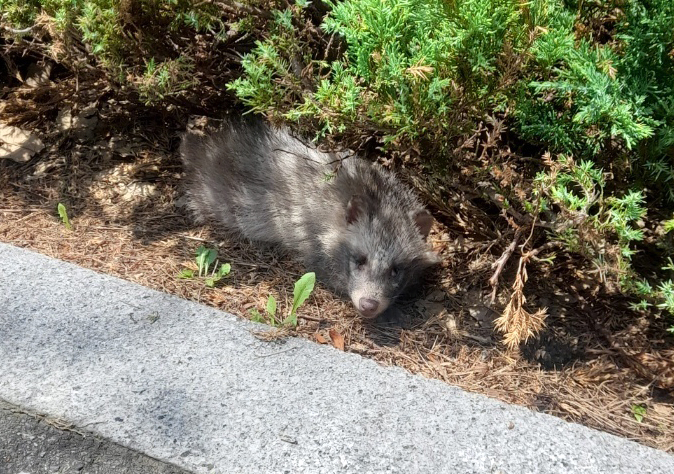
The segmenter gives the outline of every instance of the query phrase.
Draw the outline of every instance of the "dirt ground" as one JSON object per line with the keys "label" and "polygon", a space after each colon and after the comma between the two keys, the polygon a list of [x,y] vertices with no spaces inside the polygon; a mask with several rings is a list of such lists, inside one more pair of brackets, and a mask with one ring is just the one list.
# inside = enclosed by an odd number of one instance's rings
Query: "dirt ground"
{"label": "dirt ground", "polygon": [[[40,85],[17,84],[3,88],[0,110],[0,127],[13,126],[33,132],[44,147],[27,160],[0,159],[0,240],[247,317],[253,308],[263,313],[268,296],[275,295],[282,315],[291,307],[293,284],[305,270],[284,256],[241,242],[225,240],[211,229],[194,225],[185,211],[177,146],[189,117],[176,109],[155,109],[119,99],[105,83],[78,84],[75,78],[64,78]],[[300,311],[298,328],[270,331],[265,337],[295,335],[338,346],[343,337],[345,350],[480,393],[674,452],[673,345],[665,330],[666,323],[650,315],[628,312],[625,302],[590,293],[584,282],[597,276],[563,255],[546,272],[530,270],[527,294],[529,305],[550,308],[544,331],[515,350],[507,350],[492,325],[503,307],[500,299],[492,306],[488,279],[500,252],[485,252],[490,242],[477,242],[440,219],[431,233],[431,243],[444,259],[441,267],[427,278],[422,291],[405,303],[403,320],[366,323],[357,316],[350,305],[319,286]],[[219,261],[231,263],[231,273],[211,289],[200,279],[182,279],[177,276],[185,269],[196,269],[193,256],[200,245],[217,248]],[[67,229],[57,213],[57,203],[65,204],[72,229]]]}

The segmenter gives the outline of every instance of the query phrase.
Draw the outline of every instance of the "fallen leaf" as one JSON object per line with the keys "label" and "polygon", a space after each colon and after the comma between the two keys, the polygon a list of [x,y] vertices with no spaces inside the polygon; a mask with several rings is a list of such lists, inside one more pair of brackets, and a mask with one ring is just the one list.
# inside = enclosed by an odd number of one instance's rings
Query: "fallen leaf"
{"label": "fallen leaf", "polygon": [[320,344],[326,344],[329,342],[325,339],[326,338],[319,333],[316,333],[315,336],[316,341]]}
{"label": "fallen leaf", "polygon": [[340,333],[333,329],[329,329],[329,335],[332,341],[334,347],[340,350],[344,351],[345,344],[344,339],[344,338]]}
{"label": "fallen leaf", "polygon": [[0,159],[7,158],[17,162],[26,162],[36,153],[42,150],[45,146],[41,140],[31,133],[14,126],[10,126],[0,123]]}

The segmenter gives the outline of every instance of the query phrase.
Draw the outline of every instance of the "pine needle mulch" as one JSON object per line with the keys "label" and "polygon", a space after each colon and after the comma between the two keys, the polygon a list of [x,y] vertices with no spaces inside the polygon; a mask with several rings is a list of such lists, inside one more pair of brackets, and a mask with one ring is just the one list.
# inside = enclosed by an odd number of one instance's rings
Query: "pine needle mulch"
{"label": "pine needle mulch", "polygon": [[[544,412],[674,453],[674,399],[670,389],[648,369],[661,364],[668,371],[674,354],[662,340],[665,332],[644,315],[641,319],[601,303],[568,294],[539,275],[540,289],[528,298],[550,307],[547,325],[539,337],[513,351],[507,351],[492,325],[498,314],[476,303],[491,291],[486,282],[491,262],[480,256],[481,247],[437,224],[430,238],[445,262],[428,280],[420,296],[404,306],[405,317],[399,321],[367,323],[358,318],[348,303],[338,299],[319,286],[300,311],[298,328],[257,334],[266,339],[295,335],[338,346],[388,365],[392,365],[472,391]],[[292,304],[292,287],[304,268],[272,250],[260,250],[246,243],[222,240],[209,229],[192,225],[183,208],[179,165],[175,155],[175,133],[158,128],[154,135],[109,135],[90,146],[74,142],[59,143],[42,159],[20,164],[0,161],[0,240],[246,317],[253,308],[263,313],[268,295],[273,294],[279,303],[279,314],[285,314]],[[200,279],[184,280],[177,277],[184,268],[195,268],[194,253],[199,244],[218,248],[220,261],[232,263],[232,273],[211,290]],[[58,202],[65,203],[73,229],[66,230],[55,209]],[[640,423],[634,415],[639,406],[647,409]]]}

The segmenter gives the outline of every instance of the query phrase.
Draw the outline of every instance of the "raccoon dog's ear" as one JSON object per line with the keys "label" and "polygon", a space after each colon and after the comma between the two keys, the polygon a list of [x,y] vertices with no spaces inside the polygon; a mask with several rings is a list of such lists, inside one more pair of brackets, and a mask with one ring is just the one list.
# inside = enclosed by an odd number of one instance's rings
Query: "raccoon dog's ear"
{"label": "raccoon dog's ear", "polygon": [[365,201],[362,195],[353,195],[347,204],[346,209],[346,220],[349,225],[357,221],[363,213],[365,209]]}
{"label": "raccoon dog's ear", "polygon": [[432,226],[434,222],[434,219],[428,210],[422,209],[423,210],[414,211],[411,216],[424,239],[428,237]]}

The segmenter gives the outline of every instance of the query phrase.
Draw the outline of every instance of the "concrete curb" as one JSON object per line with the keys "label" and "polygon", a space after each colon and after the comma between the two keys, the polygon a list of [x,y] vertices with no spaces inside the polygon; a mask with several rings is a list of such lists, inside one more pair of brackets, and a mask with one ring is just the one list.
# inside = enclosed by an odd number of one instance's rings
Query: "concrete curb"
{"label": "concrete curb", "polygon": [[0,244],[0,292],[0,398],[14,404],[64,419],[106,438],[197,473],[263,472],[272,473],[397,473],[573,473],[674,473],[674,457],[636,443],[458,389],[350,354],[294,337],[283,343],[265,343],[249,334],[254,325],[217,310],[5,244]]}

